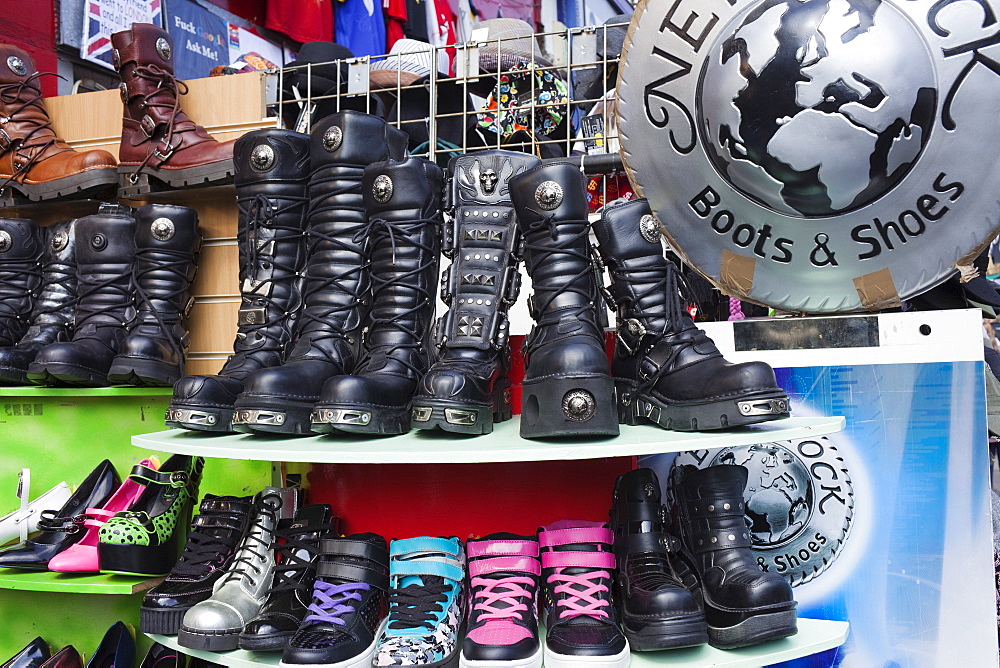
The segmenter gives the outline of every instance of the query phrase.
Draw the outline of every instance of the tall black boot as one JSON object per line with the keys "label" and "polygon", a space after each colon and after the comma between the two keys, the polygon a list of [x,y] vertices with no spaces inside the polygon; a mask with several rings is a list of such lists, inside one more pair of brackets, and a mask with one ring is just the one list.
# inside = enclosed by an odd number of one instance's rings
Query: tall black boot
{"label": "tall black boot", "polygon": [[369,223],[365,235],[371,245],[372,304],[367,323],[365,342],[366,350],[353,375],[336,376],[325,383],[321,397],[312,414],[312,431],[320,433],[335,431],[382,434],[401,434],[410,430],[411,401],[421,378],[430,365],[431,340],[441,229],[442,173],[436,165],[420,158],[410,158],[403,162],[390,161],[372,165],[365,170],[362,186]]}
{"label": "tall black boot", "polygon": [[51,343],[69,340],[72,331],[77,291],[74,231],[75,219],[54,223],[45,230],[47,241],[43,258],[41,285],[31,313],[30,327],[13,347],[0,348],[0,382],[10,385],[30,384],[26,375],[28,367],[42,348]]}
{"label": "tall black boot", "polygon": [[437,324],[439,357],[424,377],[413,403],[411,426],[417,429],[435,429],[468,434],[492,433],[494,422],[510,419],[510,353],[507,311],[516,300],[519,289],[518,256],[519,236],[509,191],[510,178],[540,163],[534,156],[499,150],[490,150],[454,157],[449,164],[451,204],[454,208],[452,228],[444,237],[444,253],[454,261],[442,276],[442,299],[450,308]]}
{"label": "tall black boot", "polygon": [[133,297],[135,286],[132,269],[135,257],[135,221],[130,208],[111,205],[105,211],[78,219],[75,226],[78,298],[71,341],[53,343],[42,349],[28,368],[27,377],[37,384],[80,386],[104,386],[108,384],[107,372],[119,350],[136,313]]}
{"label": "tall black boot", "polygon": [[0,347],[12,346],[24,335],[29,325],[35,294],[41,279],[41,264],[44,247],[43,230],[33,220],[16,218],[0,218]]}
{"label": "tall black boot", "polygon": [[137,317],[109,371],[108,378],[111,383],[141,386],[172,386],[183,374],[184,356],[189,345],[189,333],[180,323],[191,304],[190,287],[197,269],[194,259],[201,245],[197,212],[189,207],[161,204],[147,204],[137,209],[135,277]]}
{"label": "tall black boot", "polygon": [[632,649],[640,651],[665,649],[701,644],[708,640],[705,616],[697,590],[699,585],[695,573],[686,562],[678,557],[679,541],[668,534],[666,512],[661,500],[661,488],[655,472],[648,468],[640,468],[619,476],[615,483],[613,503],[610,513],[610,527],[615,535],[615,551],[618,573],[615,585],[615,596],[620,612],[622,627]]}
{"label": "tall black boot", "polygon": [[779,573],[761,571],[751,551],[750,532],[745,519],[744,491],[748,478],[748,469],[739,465],[717,465],[703,469],[683,464],[671,472],[670,488],[674,501],[674,532],[682,540],[682,553],[692,564],[701,581],[710,644],[723,649],[730,649],[793,635],[797,632],[796,606],[790,585]]}
{"label": "tall black boot", "polygon": [[563,162],[538,167],[510,180],[511,194],[524,240],[526,268],[532,281],[533,294],[529,301],[529,310],[536,324],[525,342],[525,376],[522,386],[521,437],[536,438],[570,435],[619,435],[618,421],[614,406],[614,385],[604,344],[603,328],[598,325],[595,306],[598,291],[590,253],[588,211],[583,175],[577,167]]}
{"label": "tall black boot", "polygon": [[607,208],[594,228],[603,262],[607,267],[611,283],[606,299],[618,312],[618,341],[613,365],[620,421],[633,425],[649,421],[668,429],[686,431],[715,429],[757,423],[790,415],[787,394],[777,385],[772,367],[762,362],[732,364],[725,360],[710,338],[696,326],[683,306],[681,290],[687,291],[675,265],[664,257],[658,223],[643,198]]}
{"label": "tall black boot", "polygon": [[368,240],[365,235],[366,220],[361,189],[362,176],[367,165],[389,159],[403,159],[408,137],[379,118],[359,112],[343,111],[322,120],[312,129],[309,152],[312,170],[308,188],[310,202],[307,232],[307,256],[302,308],[294,332],[292,349],[281,366],[252,373],[236,403],[233,429],[249,433],[256,431],[301,435],[311,433],[311,413],[327,379],[353,371],[359,347],[368,287]]}
{"label": "tall black boot", "polygon": [[169,427],[218,432],[232,432],[233,406],[248,376],[256,370],[280,365],[291,337],[291,329],[301,304],[300,274],[305,264],[304,226],[306,221],[309,156],[309,136],[287,130],[265,129],[247,133],[236,142],[235,151],[241,305],[233,353],[218,374],[187,376],[174,383],[172,400],[165,416]]}

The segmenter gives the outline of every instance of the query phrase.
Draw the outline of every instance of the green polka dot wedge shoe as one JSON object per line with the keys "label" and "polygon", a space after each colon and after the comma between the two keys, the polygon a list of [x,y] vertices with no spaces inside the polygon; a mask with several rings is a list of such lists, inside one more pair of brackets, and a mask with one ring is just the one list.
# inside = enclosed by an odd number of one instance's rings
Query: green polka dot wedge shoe
{"label": "green polka dot wedge shoe", "polygon": [[129,477],[146,488],[129,510],[118,512],[100,529],[98,540],[100,570],[104,573],[147,576],[168,575],[177,557],[197,498],[204,458],[175,454],[157,471],[137,466]]}

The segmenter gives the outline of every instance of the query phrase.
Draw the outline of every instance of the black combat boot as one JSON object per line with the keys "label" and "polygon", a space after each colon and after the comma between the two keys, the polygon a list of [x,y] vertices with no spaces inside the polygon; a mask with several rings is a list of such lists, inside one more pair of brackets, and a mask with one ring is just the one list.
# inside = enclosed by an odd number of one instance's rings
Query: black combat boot
{"label": "black combat boot", "polygon": [[175,382],[172,401],[166,413],[166,423],[170,427],[219,432],[232,432],[233,405],[252,371],[280,365],[291,336],[291,328],[301,303],[300,275],[305,263],[304,231],[307,206],[306,190],[309,162],[309,136],[278,128],[248,132],[236,142],[235,151],[241,303],[233,355],[226,362],[218,374],[188,376]]}
{"label": "black combat boot", "polygon": [[5,347],[15,345],[29,328],[35,294],[41,280],[41,266],[44,247],[44,232],[33,220],[14,218],[0,218],[0,346]]}
{"label": "black combat boot", "polygon": [[189,345],[189,334],[180,322],[191,306],[190,287],[196,271],[195,256],[201,245],[197,212],[189,207],[161,204],[148,204],[137,209],[135,272],[137,317],[109,371],[110,383],[140,386],[172,386],[183,374],[184,356]]}
{"label": "black combat boot", "polygon": [[294,330],[292,348],[282,366],[252,373],[236,403],[233,429],[249,433],[256,431],[298,435],[311,434],[311,412],[329,378],[354,371],[369,289],[367,223],[361,188],[362,176],[367,165],[389,159],[403,159],[408,137],[379,118],[359,112],[343,111],[320,121],[312,130],[309,151],[312,169],[308,189],[310,201],[303,306]]}
{"label": "black combat boot", "polygon": [[670,487],[674,502],[673,514],[675,523],[672,531],[682,539],[682,554],[693,566],[701,582],[710,644],[723,649],[730,649],[793,635],[797,632],[796,607],[790,584],[778,573],[762,571],[751,551],[750,531],[745,520],[744,492],[748,478],[748,469],[739,465],[718,465],[703,469],[684,464],[671,472]]}
{"label": "black combat boot", "polygon": [[437,166],[423,159],[410,158],[404,162],[391,161],[372,165],[366,169],[362,185],[369,222],[365,235],[371,245],[372,306],[366,325],[365,344],[366,350],[353,375],[336,376],[325,383],[322,395],[312,414],[312,431],[320,433],[335,431],[381,434],[401,434],[410,430],[411,401],[420,380],[430,365],[431,338],[441,231],[442,174]]}
{"label": "black combat boot", "polygon": [[494,422],[510,419],[510,353],[507,311],[516,300],[520,281],[517,253],[520,239],[509,194],[510,178],[540,163],[534,156],[499,150],[489,150],[456,157],[450,161],[450,205],[454,207],[452,229],[445,232],[443,243],[445,255],[454,260],[442,276],[442,299],[450,308],[437,324],[439,358],[424,377],[413,403],[411,426],[417,429],[435,429],[468,434],[492,433]]}
{"label": "black combat boot", "polygon": [[26,375],[28,367],[42,348],[51,343],[69,340],[72,330],[77,292],[74,232],[75,219],[56,223],[45,229],[46,241],[43,261],[41,285],[31,313],[30,327],[13,347],[0,348],[0,382],[10,385],[30,384]]}
{"label": "black combat boot", "polygon": [[533,294],[529,300],[529,311],[536,324],[524,343],[525,373],[523,383],[520,434],[524,439],[571,435],[619,435],[618,421],[614,406],[614,385],[604,344],[603,328],[598,324],[595,306],[598,288],[590,253],[588,211],[583,175],[578,167],[563,162],[540,166],[512,179],[510,184],[511,194],[524,240],[526,269],[531,278]]}
{"label": "black combat boot", "polygon": [[132,269],[135,257],[135,222],[131,209],[112,205],[100,213],[78,219],[75,226],[78,298],[71,341],[53,343],[42,349],[28,368],[27,377],[37,384],[91,387],[108,385],[107,373],[124,340],[136,313],[134,302],[135,285]]}
{"label": "black combat boot", "polygon": [[641,468],[617,477],[614,491],[613,506],[610,512],[610,527],[615,535],[615,551],[618,573],[615,585],[615,599],[619,605],[622,627],[632,650],[657,650],[701,644],[708,641],[705,615],[697,592],[698,580],[690,566],[676,555],[680,542],[668,534],[666,511],[661,501],[661,488],[655,472],[648,468]]}
{"label": "black combat boot", "polygon": [[658,224],[644,198],[606,208],[600,221],[594,224],[600,255],[612,281],[605,298],[618,312],[618,339],[613,365],[620,421],[632,425],[650,421],[668,429],[683,431],[708,430],[757,423],[790,415],[787,394],[777,385],[773,369],[763,361],[732,364],[725,360],[711,339],[694,324],[681,299],[688,291],[675,265],[664,257]]}

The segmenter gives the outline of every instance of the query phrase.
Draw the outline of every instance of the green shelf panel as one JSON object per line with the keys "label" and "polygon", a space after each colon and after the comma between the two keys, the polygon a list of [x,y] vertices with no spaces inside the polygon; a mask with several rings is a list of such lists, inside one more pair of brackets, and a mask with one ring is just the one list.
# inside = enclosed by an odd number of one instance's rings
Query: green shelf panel
{"label": "green shelf panel", "polygon": [[[675,668],[757,668],[810,655],[840,646],[847,638],[849,627],[847,622],[821,620],[801,618],[798,622],[799,633],[792,637],[736,650],[721,650],[705,645],[699,647],[650,653],[632,653],[631,668],[640,668],[648,666],[669,666]],[[153,640],[185,654],[233,668],[260,668],[264,666],[277,666],[281,657],[280,652],[268,653],[237,650],[216,653],[180,647],[175,636],[146,634]]]}
{"label": "green shelf panel", "polygon": [[172,396],[172,388],[164,387],[152,387],[148,388],[130,387],[69,388],[56,387],[20,386],[18,387],[0,387],[0,396],[7,397],[99,397],[134,397],[157,396]]}
{"label": "green shelf panel", "polygon": [[96,574],[89,575],[56,573],[47,571],[28,571],[0,568],[0,589],[6,589],[43,592],[60,592],[86,594],[133,594],[147,590],[162,582],[163,577],[151,578]]}
{"label": "green shelf panel", "polygon": [[469,437],[438,432],[418,431],[386,438],[329,437],[279,438],[257,435],[223,435],[183,430],[172,430],[132,436],[133,446],[166,452],[232,459],[324,463],[418,463],[427,464],[571,460],[643,455],[738,446],[819,436],[843,430],[844,417],[791,417],[762,424],[717,432],[679,432],[665,430],[655,426],[622,426],[619,437],[596,440],[580,438],[540,441],[525,440],[519,437],[519,418],[497,424],[491,434]]}

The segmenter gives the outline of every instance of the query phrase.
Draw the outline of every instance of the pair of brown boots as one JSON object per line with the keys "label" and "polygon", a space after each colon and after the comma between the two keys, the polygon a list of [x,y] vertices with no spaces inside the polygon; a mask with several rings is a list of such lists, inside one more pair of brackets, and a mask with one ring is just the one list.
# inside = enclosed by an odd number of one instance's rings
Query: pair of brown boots
{"label": "pair of brown boots", "polygon": [[105,150],[76,151],[56,135],[44,106],[39,80],[43,74],[36,72],[30,55],[12,45],[0,45],[0,192],[6,187],[32,201],[98,195],[118,184],[120,197],[142,193],[141,183],[152,179],[170,188],[225,181],[233,177],[233,142],[218,143],[200,126],[195,124],[180,107],[178,96],[187,93],[186,85],[174,77],[173,44],[168,32],[150,24],[133,24],[132,29],[112,34],[113,62],[122,79],[120,89],[124,106],[122,136],[118,161]]}

